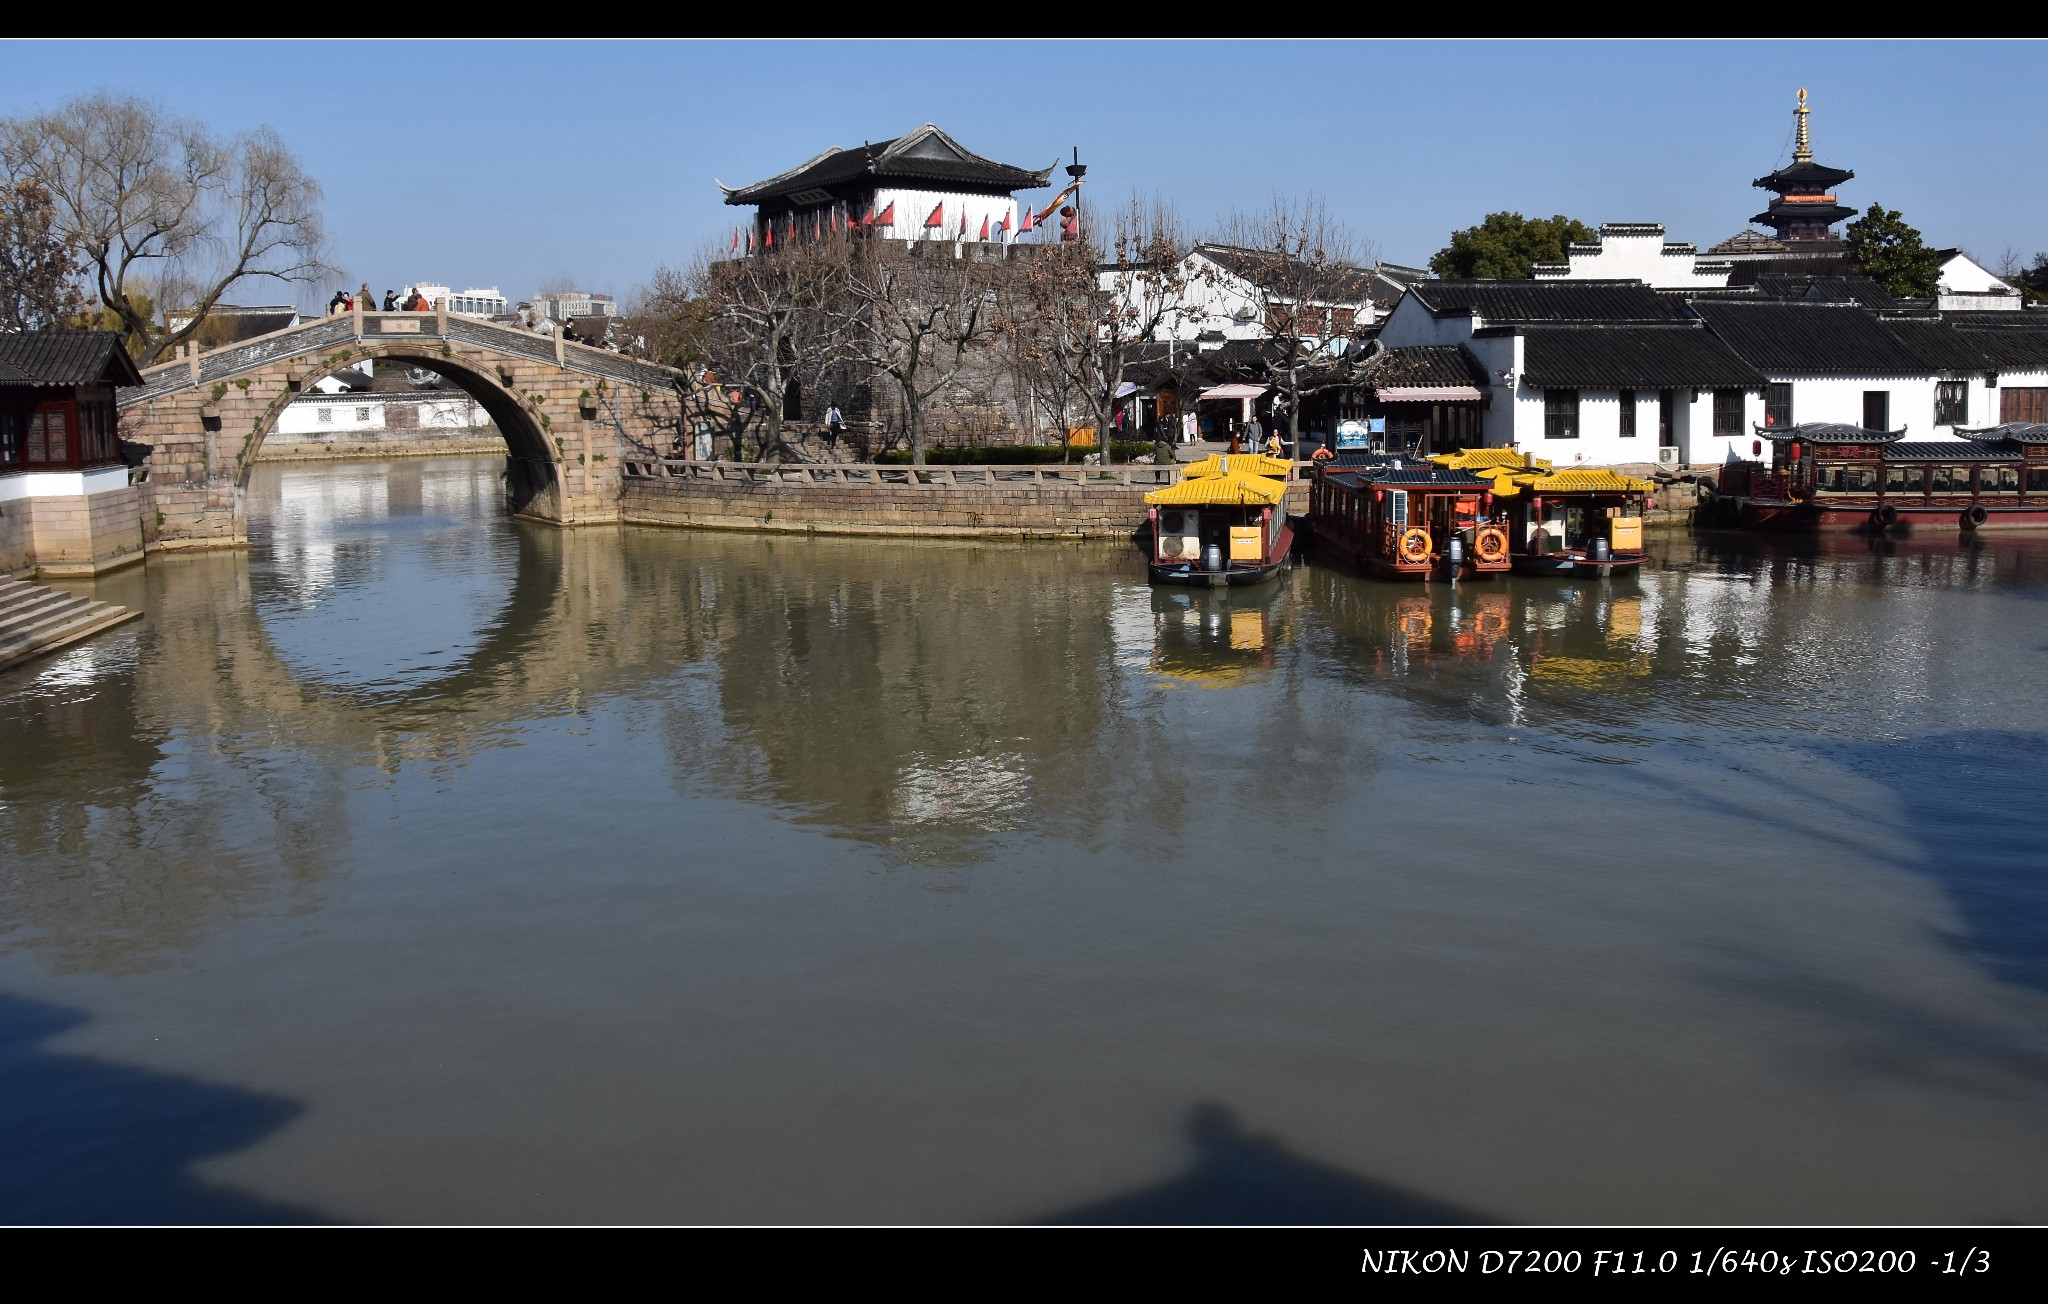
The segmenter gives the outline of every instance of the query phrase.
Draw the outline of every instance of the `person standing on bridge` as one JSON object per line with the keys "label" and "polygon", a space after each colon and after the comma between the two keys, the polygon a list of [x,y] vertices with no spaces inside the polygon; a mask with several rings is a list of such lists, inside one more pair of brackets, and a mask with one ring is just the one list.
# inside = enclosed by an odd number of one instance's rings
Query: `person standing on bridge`
{"label": "person standing on bridge", "polygon": [[396,294],[394,290],[387,289],[382,302],[382,310],[386,312],[396,311]]}
{"label": "person standing on bridge", "polygon": [[344,291],[338,290],[327,305],[328,315],[336,315],[348,311],[349,298]]}
{"label": "person standing on bridge", "polygon": [[377,301],[368,284],[364,283],[360,288],[357,298],[357,301],[365,312],[374,312],[377,308]]}

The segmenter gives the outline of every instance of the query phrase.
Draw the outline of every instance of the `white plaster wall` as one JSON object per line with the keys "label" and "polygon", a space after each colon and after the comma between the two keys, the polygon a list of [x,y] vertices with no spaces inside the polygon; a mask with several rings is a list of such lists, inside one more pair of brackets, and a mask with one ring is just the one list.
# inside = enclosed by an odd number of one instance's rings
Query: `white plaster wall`
{"label": "white plaster wall", "polygon": [[1726,286],[1729,274],[1726,270],[1701,272],[1697,267],[1697,252],[1665,254],[1666,242],[1660,229],[1656,234],[1612,234],[1602,231],[1596,252],[1567,252],[1567,269],[1561,274],[1538,275],[1543,279],[1638,280],[1658,288],[1712,288]]}
{"label": "white plaster wall", "polygon": [[1963,254],[1957,254],[1942,265],[1939,272],[1939,287],[1942,292],[1955,293],[2010,292],[2011,288],[1991,272]]}
{"label": "white plaster wall", "polygon": [[[1792,415],[1794,423],[1833,422],[1860,425],[1863,419],[1863,396],[1866,391],[1881,390],[1890,393],[1890,426],[1895,429],[1904,427],[1908,441],[1955,438],[1953,425],[1933,425],[1936,377],[1864,377],[1771,375],[1771,381],[1792,384]],[[1995,424],[1998,408],[1996,391],[1985,386],[1982,373],[1961,377],[1968,382],[1968,425]]]}
{"label": "white plaster wall", "polygon": [[[342,437],[387,428],[386,401],[417,405],[419,428],[426,431],[457,429],[489,429],[492,423],[487,411],[460,392],[451,396],[426,399],[385,395],[307,396],[293,401],[280,413],[274,433],[290,437]],[[331,413],[330,419],[323,422],[318,414],[324,409]]]}
{"label": "white plaster wall", "polygon": [[[877,214],[895,205],[895,221],[889,228],[873,227],[887,238],[902,240],[957,240],[962,212],[967,216],[967,240],[976,241],[984,217],[990,222],[992,244],[996,225],[1007,219],[1010,224],[1005,243],[1015,240],[1015,223],[1021,219],[1018,203],[1014,197],[903,189],[884,189],[876,191],[874,204]],[[943,203],[943,227],[927,229],[922,225],[934,207]],[[1060,219],[1056,212],[1047,220],[1056,224]]]}

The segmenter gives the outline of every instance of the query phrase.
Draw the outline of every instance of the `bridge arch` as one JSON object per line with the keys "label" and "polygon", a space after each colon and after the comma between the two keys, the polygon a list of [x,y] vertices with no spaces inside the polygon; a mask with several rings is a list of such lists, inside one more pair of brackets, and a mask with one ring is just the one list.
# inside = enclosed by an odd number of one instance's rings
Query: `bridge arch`
{"label": "bridge arch", "polygon": [[139,476],[145,542],[153,548],[247,545],[245,499],[254,458],[285,408],[316,381],[367,359],[388,359],[440,373],[485,408],[507,443],[506,507],[517,516],[563,525],[617,521],[621,462],[626,456],[665,453],[681,424],[680,372],[511,327],[439,313],[353,314],[326,318],[149,369],[141,386],[120,393],[121,437],[144,452]]}

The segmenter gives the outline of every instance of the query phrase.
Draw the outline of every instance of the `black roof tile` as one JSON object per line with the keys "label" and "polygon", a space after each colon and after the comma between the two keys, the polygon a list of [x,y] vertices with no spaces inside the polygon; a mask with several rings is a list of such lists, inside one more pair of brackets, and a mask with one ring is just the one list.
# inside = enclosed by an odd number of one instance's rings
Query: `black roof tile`
{"label": "black roof tile", "polygon": [[2048,423],[2010,422],[1991,427],[1978,429],[1957,429],[1958,436],[1980,437],[1985,443],[2006,440],[2021,444],[2048,445]]}
{"label": "black roof tile", "polygon": [[1903,437],[1904,429],[1881,431],[1847,423],[1810,422],[1778,427],[1754,426],[1757,434],[1775,441],[1801,440],[1817,444],[1869,444],[1892,443]]}
{"label": "black roof tile", "polygon": [[1436,281],[1413,284],[1408,292],[1436,316],[1476,310],[1488,326],[1544,323],[1662,322],[1686,319],[1685,305],[1638,281]]}
{"label": "black roof tile", "polygon": [[2048,370],[2048,321],[2033,320],[2034,313],[1986,312],[1969,314],[1945,314],[1954,329],[1981,353],[1986,367],[2007,370]]}
{"label": "black roof tile", "polygon": [[124,386],[141,384],[141,377],[117,333],[100,331],[24,331],[0,334],[0,385],[54,387],[106,383]]}
{"label": "black roof tile", "polygon": [[2004,461],[2020,459],[2023,455],[2017,446],[2004,447],[1972,440],[1900,442],[1885,449],[1886,461],[1918,460],[1923,461]]}
{"label": "black roof tile", "polygon": [[1801,185],[1833,186],[1852,179],[1856,176],[1853,171],[1833,168],[1808,161],[1790,165],[1752,182],[1754,187],[1775,190]]}
{"label": "black roof tile", "polygon": [[1036,171],[1001,163],[972,153],[932,123],[904,136],[850,150],[835,146],[794,169],[759,182],[727,191],[726,204],[749,205],[854,181],[869,185],[891,181],[938,182],[951,186],[1008,191],[1043,188],[1049,184],[1052,167]]}
{"label": "black roof tile", "polygon": [[1923,374],[1928,368],[1919,353],[1884,327],[1876,317],[1855,304],[1720,299],[1695,300],[1691,307],[1726,345],[1754,367],[1773,375],[1825,375],[1878,376]]}
{"label": "black roof tile", "polygon": [[1688,386],[1761,388],[1767,380],[1759,371],[1697,324],[1677,324],[1661,326],[1629,325],[1590,327],[1530,327],[1523,329],[1524,377],[1531,386],[1562,388],[1655,388]]}
{"label": "black roof tile", "polygon": [[1972,371],[1988,369],[1993,365],[1985,352],[1969,333],[1956,330],[1949,322],[1937,317],[1880,316],[1879,325],[1920,359],[1928,371]]}
{"label": "black roof tile", "polygon": [[1486,387],[1488,380],[1485,372],[1462,345],[1432,345],[1384,349],[1366,362],[1362,379],[1373,389],[1404,387]]}

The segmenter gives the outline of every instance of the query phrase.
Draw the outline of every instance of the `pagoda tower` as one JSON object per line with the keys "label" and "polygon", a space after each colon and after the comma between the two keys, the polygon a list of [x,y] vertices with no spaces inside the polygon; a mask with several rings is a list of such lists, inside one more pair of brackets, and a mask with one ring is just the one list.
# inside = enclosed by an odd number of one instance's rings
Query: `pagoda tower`
{"label": "pagoda tower", "polygon": [[1855,173],[1814,163],[1808,132],[1807,90],[1798,90],[1796,142],[1792,164],[1753,182],[1753,186],[1773,192],[1776,196],[1767,209],[1749,220],[1767,227],[1790,249],[1817,251],[1841,246],[1832,224],[1855,215],[1856,210],[1840,204],[1832,188],[1854,177]]}

